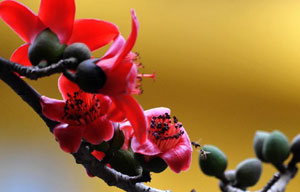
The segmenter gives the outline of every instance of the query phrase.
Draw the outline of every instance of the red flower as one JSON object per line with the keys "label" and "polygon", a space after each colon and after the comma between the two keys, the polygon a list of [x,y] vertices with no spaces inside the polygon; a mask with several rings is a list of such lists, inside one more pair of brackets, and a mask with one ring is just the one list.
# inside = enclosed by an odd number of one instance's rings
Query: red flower
{"label": "red flower", "polygon": [[82,19],[74,21],[75,13],[75,4],[74,0],[41,0],[40,8],[37,16],[27,7],[13,0],[5,0],[0,3],[0,17],[23,39],[26,43],[18,48],[11,57],[12,61],[28,66],[32,66],[28,58],[28,50],[29,46],[34,40],[37,35],[45,29],[48,28],[58,36],[60,43],[69,45],[75,42],[80,42],[84,43],[93,51],[111,42],[119,33],[118,28],[113,24],[104,21],[92,19]]}
{"label": "red flower", "polygon": [[[136,136],[139,142],[142,143],[146,140],[146,121],[142,107],[138,103],[132,96],[131,94],[141,93],[139,86],[142,77],[149,77],[154,78],[155,74],[149,75],[144,75],[138,74],[137,68],[142,65],[137,61],[138,55],[135,53],[131,52],[136,40],[138,31],[138,22],[134,10],[131,11],[132,19],[132,31],[126,43],[124,39],[120,34],[116,39],[108,51],[97,64],[102,69],[106,75],[106,80],[104,85],[98,92],[98,93],[110,96],[113,102],[113,106],[110,112],[114,117],[113,121],[123,121],[125,117],[129,120],[134,130]],[[63,75],[60,80],[64,82],[64,86],[69,87],[75,84],[68,80]]]}
{"label": "red flower", "polygon": [[49,119],[60,122],[61,123],[54,128],[54,134],[62,149],[67,152],[73,153],[78,151],[82,138],[91,143],[96,145],[101,143],[103,140],[107,141],[111,139],[114,131],[112,122],[108,120],[107,115],[111,102],[109,97],[98,94],[92,94],[86,93],[78,89],[60,89],[64,99],[63,101],[53,99],[43,96],[41,98],[42,112]]}
{"label": "red flower", "polygon": [[176,117],[170,118],[170,109],[166,108],[156,108],[145,111],[148,122],[147,131],[148,133],[146,143],[140,144],[134,135],[131,141],[131,146],[134,152],[142,154],[146,156],[146,160],[157,156],[163,159],[170,167],[174,172],[178,173],[183,170],[187,170],[190,166],[191,162],[191,158],[192,148],[189,138],[181,123],[177,119]]}

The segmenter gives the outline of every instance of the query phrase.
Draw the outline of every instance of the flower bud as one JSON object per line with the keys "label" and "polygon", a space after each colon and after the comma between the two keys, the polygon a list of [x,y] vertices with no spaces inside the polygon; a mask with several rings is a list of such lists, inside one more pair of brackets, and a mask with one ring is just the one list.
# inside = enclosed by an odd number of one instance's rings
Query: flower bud
{"label": "flower bud", "polygon": [[115,170],[127,175],[132,176],[140,175],[142,172],[142,168],[134,158],[134,156],[132,152],[123,149],[119,149],[121,150],[116,151],[109,160],[108,162],[111,166]]}
{"label": "flower bud", "polygon": [[293,140],[291,144],[291,152],[293,153],[294,157],[293,157],[296,162],[300,162],[300,134],[298,134]]}
{"label": "flower bud", "polygon": [[254,138],[253,146],[254,148],[255,153],[258,159],[259,159],[264,162],[268,162],[264,157],[262,153],[263,145],[263,144],[266,139],[270,134],[270,133],[263,131],[256,131]]}
{"label": "flower bud", "polygon": [[111,153],[112,152],[119,150],[123,145],[125,140],[125,136],[123,131],[122,130],[121,131],[119,127],[115,127],[114,130],[114,134],[113,138],[109,141],[110,147],[109,149]]}
{"label": "flower bud", "polygon": [[290,149],[289,144],[289,142],[287,138],[282,132],[278,131],[273,131],[266,139],[264,143],[263,144],[263,149],[262,153],[264,158],[268,161],[270,162],[278,168],[278,166],[282,165],[283,162],[288,158]]}
{"label": "flower bud", "polygon": [[243,161],[236,167],[236,173],[235,175],[237,183],[236,184],[237,187],[244,188],[249,187],[255,185],[258,181],[261,175],[262,171],[262,165],[261,161],[255,158],[251,158]]}
{"label": "flower bud", "polygon": [[206,154],[206,158],[203,158],[200,153],[199,156],[199,161],[200,167],[203,173],[210,176],[214,176],[218,177],[222,175],[227,167],[227,158],[223,152],[218,148],[212,145],[204,145],[202,149],[204,150]]}
{"label": "flower bud", "polygon": [[106,76],[103,70],[93,62],[95,61],[91,59],[81,62],[78,66],[75,75],[74,80],[83,91],[91,93],[97,93],[99,89],[101,89],[103,87],[106,80]]}
{"label": "flower bud", "polygon": [[37,65],[41,67],[45,67],[60,60],[62,56],[62,54],[65,48],[65,45],[61,44],[57,36],[49,29],[47,29],[38,34],[34,41],[29,47],[28,52],[28,56],[31,63],[35,66]]}
{"label": "flower bud", "polygon": [[78,63],[79,63],[83,61],[91,58],[91,52],[87,46],[83,43],[74,43],[66,47],[63,53],[63,58],[65,59],[73,57],[77,59]]}
{"label": "flower bud", "polygon": [[235,177],[236,171],[234,170],[227,170],[227,172],[226,170],[224,174],[225,176],[225,177],[229,182],[234,183],[236,179],[236,175]]}
{"label": "flower bud", "polygon": [[159,157],[155,157],[151,159],[148,161],[145,160],[145,156],[141,154],[137,153],[135,153],[134,156],[135,158],[140,164],[144,169],[150,172],[159,173],[165,170],[168,166],[165,162],[164,160]]}

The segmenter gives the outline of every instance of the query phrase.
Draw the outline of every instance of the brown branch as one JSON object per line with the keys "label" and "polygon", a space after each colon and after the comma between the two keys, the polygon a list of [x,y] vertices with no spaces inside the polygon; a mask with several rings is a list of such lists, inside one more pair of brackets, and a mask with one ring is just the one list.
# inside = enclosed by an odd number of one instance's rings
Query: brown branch
{"label": "brown branch", "polygon": [[[98,161],[95,157],[91,155],[88,144],[82,142],[82,143],[78,152],[72,154],[78,164],[82,164],[86,169],[90,173],[100,178],[106,182],[110,186],[115,186],[126,191],[131,192],[170,192],[149,187],[140,182],[149,180],[145,174],[138,176],[132,177],[125,175],[110,168],[100,161]],[[58,123],[45,117],[42,113],[40,102],[41,95],[33,88],[24,81],[13,72],[7,66],[13,65],[13,63],[1,57],[0,58],[0,78],[9,86],[30,106],[44,121],[49,128],[52,133],[54,128]]]}

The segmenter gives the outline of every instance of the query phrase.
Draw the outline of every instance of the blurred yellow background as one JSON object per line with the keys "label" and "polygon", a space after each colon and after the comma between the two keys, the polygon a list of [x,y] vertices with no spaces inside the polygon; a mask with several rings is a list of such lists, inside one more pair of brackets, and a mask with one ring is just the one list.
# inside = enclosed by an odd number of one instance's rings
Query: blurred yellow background
{"label": "blurred yellow background", "polygon": [[[140,24],[140,33],[134,50],[140,53],[145,73],[151,73],[154,69],[157,74],[157,81],[146,80],[143,82],[144,94],[137,97],[144,109],[162,106],[169,107],[184,125],[192,140],[196,141],[200,139],[201,144],[214,144],[225,152],[229,160],[228,169],[233,169],[240,161],[253,156],[252,141],[256,130],[271,131],[275,129],[282,130],[291,140],[300,130],[300,0],[248,0],[244,1],[232,0],[190,0],[184,1],[168,0],[78,0],[76,18],[97,18],[109,21],[118,25],[121,32],[127,37],[131,29],[130,9],[135,8]],[[114,187],[109,187],[101,180],[87,176],[83,167],[76,164],[72,156],[65,153],[61,150],[43,122],[39,118],[25,103],[0,80],[0,130],[0,191],[11,192],[54,192],[94,192],[99,191],[112,192],[121,191]],[[202,174],[198,166],[198,152],[194,151],[190,171],[176,174],[169,169],[161,174],[153,174],[151,186],[163,189],[171,189],[175,192],[188,192],[192,189],[202,192],[218,192],[218,181]],[[0,56],[7,58],[23,41],[0,20]],[[27,81],[43,94],[51,97],[60,98],[57,88],[57,75],[37,81]],[[272,176],[276,171],[272,166],[264,164],[262,178],[256,186],[250,189],[255,190],[261,188]],[[300,192],[299,184],[300,174],[288,185],[287,192]],[[38,11],[40,0],[19,0],[34,11]],[[100,57],[105,51],[101,50],[93,55]]]}

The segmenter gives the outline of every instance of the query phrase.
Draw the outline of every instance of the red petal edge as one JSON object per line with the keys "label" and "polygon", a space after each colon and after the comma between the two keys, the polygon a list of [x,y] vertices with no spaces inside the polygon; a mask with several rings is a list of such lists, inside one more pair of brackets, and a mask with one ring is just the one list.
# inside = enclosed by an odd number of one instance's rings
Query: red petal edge
{"label": "red petal edge", "polygon": [[111,42],[119,35],[119,31],[117,26],[111,23],[104,21],[93,19],[81,19],[75,21],[72,34],[68,42],[68,44],[79,42],[83,43],[87,45],[91,51],[95,50],[101,47],[106,45]]}
{"label": "red petal edge", "polygon": [[0,3],[0,17],[27,43],[31,43],[37,34],[45,28],[45,27],[38,17],[28,8],[24,5],[15,1],[10,0],[6,0],[1,2]]}
{"label": "red petal edge", "polygon": [[30,66],[32,65],[30,61],[29,62],[28,53],[29,44],[25,44],[21,46],[15,50],[10,59],[13,62],[15,62],[25,66]]}
{"label": "red petal edge", "polygon": [[66,43],[70,37],[73,29],[73,25],[75,16],[75,4],[74,0],[41,0],[41,2],[39,12],[39,17],[47,27],[49,27],[58,37],[61,43]]}
{"label": "red petal edge", "polygon": [[40,101],[40,102],[42,109],[42,113],[48,118],[54,121],[62,122],[65,121],[61,118],[64,116],[64,110],[65,102],[63,101],[50,98],[49,98],[45,96],[41,96]]}

